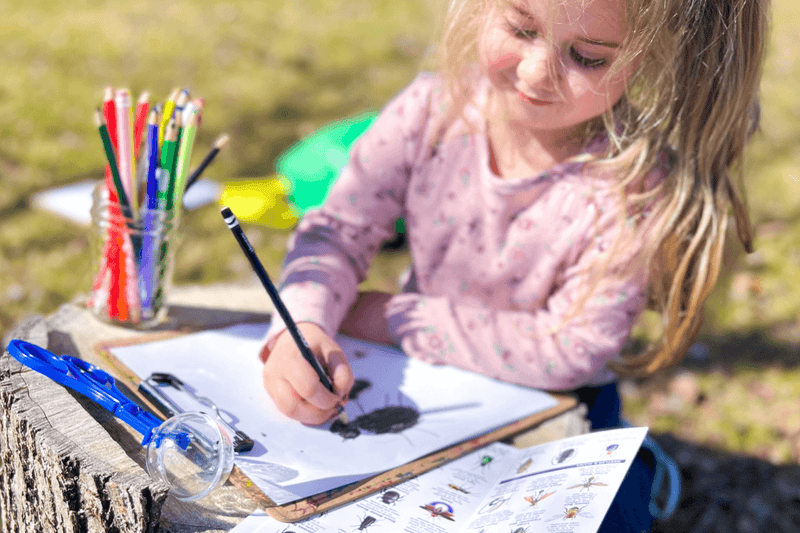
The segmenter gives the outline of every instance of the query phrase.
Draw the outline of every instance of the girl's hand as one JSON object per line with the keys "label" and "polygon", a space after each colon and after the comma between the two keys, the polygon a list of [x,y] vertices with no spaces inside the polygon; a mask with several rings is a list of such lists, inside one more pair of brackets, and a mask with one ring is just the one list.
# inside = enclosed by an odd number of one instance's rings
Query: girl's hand
{"label": "girl's hand", "polygon": [[284,414],[305,424],[317,425],[325,422],[337,414],[337,406],[346,404],[348,395],[354,381],[353,373],[341,348],[321,327],[312,323],[300,323],[298,327],[313,353],[317,356],[333,384],[334,394],[327,390],[312,367],[303,357],[288,330],[280,334],[266,360],[263,371],[264,386],[280,411]]}

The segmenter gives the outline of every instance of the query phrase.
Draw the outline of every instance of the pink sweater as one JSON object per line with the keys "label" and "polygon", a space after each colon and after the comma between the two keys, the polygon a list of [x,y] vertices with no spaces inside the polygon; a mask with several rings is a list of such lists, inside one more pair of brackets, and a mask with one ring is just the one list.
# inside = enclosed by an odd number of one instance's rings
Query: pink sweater
{"label": "pink sweater", "polygon": [[[404,217],[413,259],[411,277],[403,292],[393,297],[386,312],[391,331],[407,355],[432,363],[452,365],[506,381],[547,390],[569,390],[580,386],[608,383],[616,378],[606,364],[619,353],[645,303],[646,276],[643,270],[625,276],[609,275],[600,280],[576,317],[574,303],[586,295],[586,269],[608,248],[619,230],[619,203],[609,180],[587,176],[581,163],[560,164],[543,173],[513,182],[497,177],[490,168],[486,132],[469,132],[462,121],[454,122],[437,148],[430,147],[443,106],[439,77],[423,73],[385,108],[371,127],[353,147],[349,163],[336,182],[324,207],[306,214],[289,243],[282,278],[282,297],[297,322],[313,321],[333,336],[356,297],[358,288],[382,242],[393,235],[396,219]],[[264,341],[268,343],[286,327],[277,315]],[[476,124],[484,124],[476,108],[466,110]],[[627,248],[624,255],[634,257],[638,250]]]}

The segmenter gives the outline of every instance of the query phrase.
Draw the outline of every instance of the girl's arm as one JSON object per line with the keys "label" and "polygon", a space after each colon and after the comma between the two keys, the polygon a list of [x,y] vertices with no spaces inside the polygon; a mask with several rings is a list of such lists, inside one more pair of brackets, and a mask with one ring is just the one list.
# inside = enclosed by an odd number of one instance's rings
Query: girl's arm
{"label": "girl's arm", "polygon": [[604,380],[599,374],[610,360],[617,356],[629,337],[634,322],[644,308],[646,280],[643,276],[625,281],[610,276],[601,280],[576,317],[574,303],[585,294],[585,277],[576,273],[551,295],[543,307],[532,312],[493,309],[459,304],[446,297],[407,293],[394,296],[388,305],[386,315],[391,333],[407,354],[434,364],[442,363],[481,373],[505,381],[547,390],[570,390],[597,379]]}
{"label": "girl's arm", "polygon": [[[310,333],[320,341],[312,351],[322,359],[336,351],[330,344],[348,311],[356,300],[359,283],[365,279],[371,262],[383,242],[393,235],[396,220],[403,215],[405,192],[411,168],[424,141],[422,133],[427,125],[429,100],[437,80],[422,75],[386,107],[370,128],[354,145],[348,164],[334,184],[323,208],[307,212],[289,242],[281,280],[281,296],[294,319],[315,329]],[[273,316],[273,321],[263,343],[261,357],[265,362],[264,379],[268,392],[284,413],[306,422],[317,423],[330,413],[329,405],[331,397],[324,395],[320,384],[314,384],[293,374],[293,369],[304,365],[299,353],[286,339],[285,326],[278,316]]]}

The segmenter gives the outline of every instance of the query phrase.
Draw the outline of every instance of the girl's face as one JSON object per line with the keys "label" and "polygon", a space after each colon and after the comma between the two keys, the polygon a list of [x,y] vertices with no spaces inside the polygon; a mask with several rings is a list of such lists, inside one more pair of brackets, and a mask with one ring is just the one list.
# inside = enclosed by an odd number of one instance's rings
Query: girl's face
{"label": "girl's face", "polygon": [[[618,54],[626,33],[622,0],[500,0],[493,2],[485,16],[479,43],[480,62],[492,85],[497,102],[506,109],[508,119],[517,125],[533,131],[568,133],[612,107],[621,98],[634,66],[629,65],[614,76],[607,75],[610,65]],[[552,41],[543,37],[548,27],[552,34]]]}

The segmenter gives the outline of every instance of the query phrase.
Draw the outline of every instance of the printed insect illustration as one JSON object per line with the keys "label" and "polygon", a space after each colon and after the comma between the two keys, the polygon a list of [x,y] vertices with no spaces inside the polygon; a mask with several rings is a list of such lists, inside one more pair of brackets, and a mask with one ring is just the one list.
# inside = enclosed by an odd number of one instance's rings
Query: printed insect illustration
{"label": "printed insect illustration", "polygon": [[479,510],[479,514],[484,514],[493,512],[500,508],[509,498],[497,497],[492,500],[485,505]]}
{"label": "printed insect illustration", "polygon": [[609,457],[614,455],[613,454],[618,450],[620,444],[611,444],[606,447],[601,455]]}
{"label": "printed insect illustration", "polygon": [[456,491],[461,492],[465,494],[470,494],[468,491],[461,487],[457,485],[452,483],[448,483],[447,486],[452,489]]}
{"label": "printed insect illustration", "polygon": [[381,501],[385,504],[389,505],[393,505],[397,502],[403,499],[399,492],[393,490],[384,491],[380,496]]}
{"label": "printed insect illustration", "polygon": [[433,502],[424,506],[420,506],[420,508],[425,510],[430,513],[431,517],[441,517],[451,521],[455,521],[453,514],[453,508],[448,504],[444,502]]}
{"label": "printed insect illustration", "polygon": [[545,490],[541,490],[534,496],[525,496],[524,498],[531,506],[536,507],[539,502],[544,499],[556,493],[554,491],[545,493]]}
{"label": "printed insect illustration", "polygon": [[593,486],[608,486],[607,484],[600,482],[594,481],[596,478],[593,476],[586,478],[583,483],[569,487],[567,488],[570,489],[581,488],[581,492],[584,489],[589,490]]}
{"label": "printed insect illustration", "polygon": [[580,507],[574,506],[569,508],[565,507],[564,512],[554,516],[546,521],[549,522],[560,518],[566,520],[573,520],[578,517],[589,518],[593,518],[593,515],[583,510],[585,507]]}
{"label": "printed insect illustration", "polygon": [[532,458],[530,458],[527,460],[518,468],[517,473],[524,473],[529,468],[532,463]]}
{"label": "printed insect illustration", "polygon": [[368,527],[374,524],[377,520],[374,517],[367,515],[361,522],[355,531],[366,531]]}
{"label": "printed insect illustration", "polygon": [[493,460],[494,460],[492,456],[488,455],[483,455],[485,456],[482,456],[478,464],[479,468],[486,468],[490,466]]}
{"label": "printed insect illustration", "polygon": [[575,448],[568,448],[561,451],[557,456],[552,459],[552,464],[561,464],[568,460],[575,454]]}

